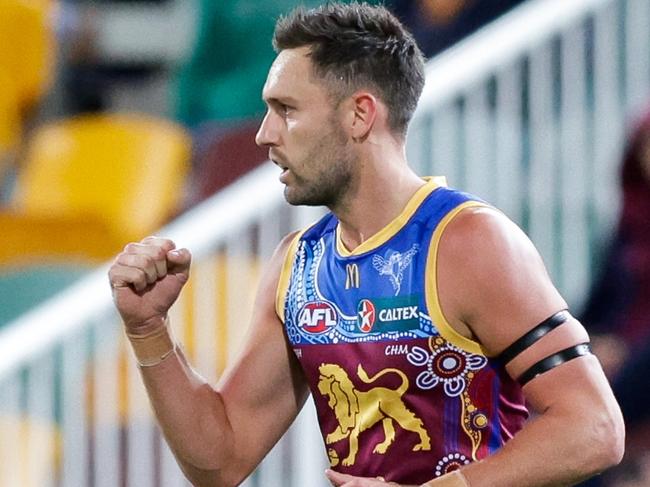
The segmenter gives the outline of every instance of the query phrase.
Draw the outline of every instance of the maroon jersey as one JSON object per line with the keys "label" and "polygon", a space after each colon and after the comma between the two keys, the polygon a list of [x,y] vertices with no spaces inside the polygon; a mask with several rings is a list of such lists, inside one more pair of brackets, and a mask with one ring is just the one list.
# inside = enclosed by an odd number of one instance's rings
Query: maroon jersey
{"label": "maroon jersey", "polygon": [[331,213],[296,237],[289,250],[280,281],[277,304],[279,316],[283,317],[287,336],[308,380],[317,410],[321,430],[332,468],[343,473],[367,477],[383,476],[387,481],[410,484],[420,484],[495,452],[521,427],[527,416],[520,387],[506,373],[502,364],[486,355],[478,343],[458,334],[445,319],[438,300],[436,277],[437,248],[447,223],[464,207],[486,205],[470,195],[439,186],[432,179],[416,193],[403,212],[385,228],[352,252],[347,251],[340,241],[337,219]]}

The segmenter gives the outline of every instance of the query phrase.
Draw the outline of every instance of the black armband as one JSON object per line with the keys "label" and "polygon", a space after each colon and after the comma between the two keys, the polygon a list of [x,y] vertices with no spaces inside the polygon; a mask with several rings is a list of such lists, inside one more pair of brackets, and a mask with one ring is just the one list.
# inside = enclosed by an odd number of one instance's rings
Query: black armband
{"label": "black armband", "polygon": [[565,349],[549,356],[536,363],[518,377],[517,380],[522,387],[531,380],[540,375],[556,367],[576,358],[590,354],[591,352],[589,343],[583,343]]}
{"label": "black armband", "polygon": [[502,351],[498,358],[504,365],[508,363],[523,351],[528,348],[547,334],[568,320],[570,313],[566,310],[561,310],[539,324]]}

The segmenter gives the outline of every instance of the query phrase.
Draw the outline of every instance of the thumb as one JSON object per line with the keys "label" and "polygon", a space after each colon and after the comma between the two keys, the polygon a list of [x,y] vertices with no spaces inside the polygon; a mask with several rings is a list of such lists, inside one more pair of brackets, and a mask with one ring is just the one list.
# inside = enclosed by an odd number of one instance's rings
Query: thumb
{"label": "thumb", "polygon": [[180,273],[187,272],[190,267],[192,256],[189,250],[185,248],[171,250],[167,253],[168,269],[168,273]]}

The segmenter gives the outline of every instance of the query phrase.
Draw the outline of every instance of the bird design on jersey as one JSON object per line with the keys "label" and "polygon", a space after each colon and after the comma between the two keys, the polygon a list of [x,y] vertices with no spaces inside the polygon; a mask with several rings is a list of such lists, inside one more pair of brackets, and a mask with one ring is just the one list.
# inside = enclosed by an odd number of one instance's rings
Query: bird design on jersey
{"label": "bird design on jersey", "polygon": [[395,251],[391,251],[389,257],[385,258],[379,255],[374,255],[372,261],[374,268],[378,271],[380,275],[385,275],[389,276],[390,281],[395,291],[395,297],[399,294],[404,271],[408,266],[419,249],[419,244],[414,244],[407,252],[403,253]]}

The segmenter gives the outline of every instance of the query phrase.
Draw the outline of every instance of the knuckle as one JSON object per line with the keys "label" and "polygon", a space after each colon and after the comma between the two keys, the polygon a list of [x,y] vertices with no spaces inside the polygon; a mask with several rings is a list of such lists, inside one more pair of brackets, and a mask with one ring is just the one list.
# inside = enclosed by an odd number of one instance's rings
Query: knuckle
{"label": "knuckle", "polygon": [[132,266],[134,261],[134,254],[124,253],[122,253],[117,257],[116,261],[116,265],[128,266]]}
{"label": "knuckle", "polygon": [[154,235],[148,236],[141,240],[142,245],[143,244],[153,245],[169,250],[175,247],[174,242],[170,239]]}
{"label": "knuckle", "polygon": [[157,272],[155,266],[152,265],[145,268],[145,272],[147,280],[147,282],[151,283],[156,281],[158,278]]}
{"label": "knuckle", "polygon": [[154,263],[154,257],[151,256],[146,254],[142,254],[137,256],[137,261],[139,265],[140,266],[144,269],[151,267]]}
{"label": "knuckle", "polygon": [[146,282],[146,274],[144,270],[140,268],[134,268],[135,274],[135,279],[137,282],[142,283]]}
{"label": "knuckle", "polygon": [[136,243],[130,242],[132,243],[128,243],[124,248],[123,253],[134,253],[138,251],[139,247],[140,246]]}
{"label": "knuckle", "polygon": [[162,260],[166,259],[166,250],[162,247],[158,246],[155,250],[152,255],[152,258],[156,260]]}

